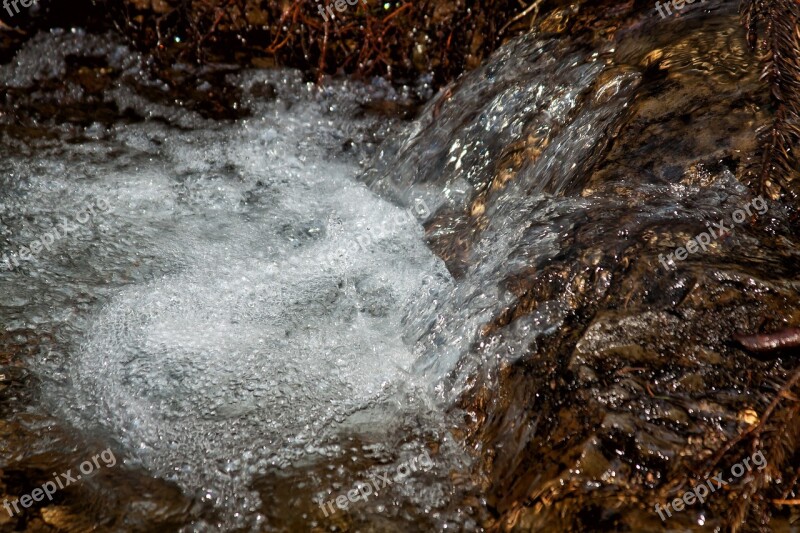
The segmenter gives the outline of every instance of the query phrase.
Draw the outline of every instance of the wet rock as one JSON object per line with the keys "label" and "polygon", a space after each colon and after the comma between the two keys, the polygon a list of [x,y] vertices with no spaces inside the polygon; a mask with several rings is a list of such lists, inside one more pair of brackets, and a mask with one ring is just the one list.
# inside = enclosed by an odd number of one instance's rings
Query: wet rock
{"label": "wet rock", "polygon": [[[438,208],[427,224],[427,238],[458,281],[463,300],[452,308],[453,322],[419,334],[421,339],[463,339],[456,364],[447,366],[430,341],[428,368],[451,369],[446,382],[459,396],[457,406],[474,414],[469,442],[479,450],[496,450],[474,475],[487,477],[486,494],[498,517],[491,527],[571,530],[604,527],[638,530],[662,527],[653,505],[681,495],[680,488],[697,480],[697,471],[714,468],[721,452],[733,464],[760,442],[752,438],[728,451],[724,447],[748,427],[739,413],[750,409],[763,414],[791,374],[794,362],[762,363],[729,342],[735,332],[797,327],[796,250],[800,244],[786,205],[772,203],[768,212],[715,240],[708,249],[666,269],[659,259],[752,199],[746,184],[760,164],[753,128],[768,124],[767,99],[733,10],[715,3],[707,12],[695,11],[666,28],[634,9],[606,29],[607,44],[594,40],[596,63],[578,45],[594,38],[578,33],[552,48],[546,39],[523,38],[430,103],[402,145],[387,147],[368,178],[376,190],[403,203],[409,193],[427,192],[438,199]],[[670,527],[690,527],[699,520],[716,527],[758,523],[762,512],[780,514],[769,502],[781,489],[762,477],[748,489],[744,481],[735,487],[756,506],[743,508],[722,497],[671,519]],[[790,457],[798,452],[794,440],[776,434],[760,443],[776,453],[778,479],[793,480]],[[551,13],[539,27],[559,33],[592,19],[585,11]],[[593,442],[611,470],[579,468],[578,456],[585,442]],[[527,326],[545,301],[562,309],[556,328]],[[771,427],[782,435],[790,435],[791,403],[783,399]],[[481,313],[459,313],[459,306],[471,306],[476,294],[496,294],[498,302]],[[508,365],[492,365],[511,352],[515,356]],[[458,187],[467,193],[457,199],[447,192]]]}

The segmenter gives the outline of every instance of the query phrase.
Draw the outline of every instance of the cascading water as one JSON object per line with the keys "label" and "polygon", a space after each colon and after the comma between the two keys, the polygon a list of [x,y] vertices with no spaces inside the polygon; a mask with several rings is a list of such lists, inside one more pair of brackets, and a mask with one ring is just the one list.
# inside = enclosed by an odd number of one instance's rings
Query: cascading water
{"label": "cascading water", "polygon": [[[501,283],[506,277],[534,264],[545,264],[559,253],[564,234],[580,220],[580,213],[591,205],[587,200],[563,198],[565,192],[576,188],[598,156],[602,138],[621,118],[641,79],[634,69],[609,69],[610,55],[531,35],[512,43],[494,55],[489,63],[468,77],[451,99],[434,100],[402,140],[386,148],[367,178],[375,190],[403,202],[416,195],[432,198],[440,217],[451,217],[440,233],[434,228],[430,235],[434,241],[473,218],[482,222],[473,226],[478,240],[460,257],[453,258],[451,268],[461,273],[458,287],[447,303],[446,320],[429,333],[430,321],[415,327],[416,338],[428,337],[418,349],[428,345],[418,367],[437,381],[461,363],[459,386],[450,384],[441,397],[452,403],[463,391],[463,384],[476,370],[477,360],[470,363],[463,359],[480,334],[481,327],[491,320],[501,308],[512,305],[516,299]],[[524,353],[524,343],[560,325],[570,305],[560,300],[543,302],[539,311],[516,325],[520,339],[507,355],[512,361]],[[497,167],[514,149],[530,159],[512,180],[512,162],[506,170]],[[506,171],[505,180],[495,175]]]}
{"label": "cascading water", "polygon": [[[25,435],[12,454],[25,475],[69,468],[85,448],[112,446],[122,459],[115,473],[80,484],[95,521],[112,529],[257,530],[477,530],[484,526],[541,528],[592,519],[581,498],[602,500],[621,486],[651,485],[689,451],[678,447],[706,421],[735,420],[741,405],[723,386],[740,378],[691,328],[721,344],[758,314],[729,287],[793,302],[791,241],[783,208],[775,204],[762,224],[745,225],[674,272],[659,272],[656,256],[750,200],[741,178],[752,150],[751,126],[766,119],[758,107],[757,84],[731,9],[714,4],[678,20],[652,44],[652,20],[618,29],[625,39],[588,39],[536,32],[512,42],[426,106],[408,126],[367,113],[365,103],[403,100],[385,84],[340,83],[321,91],[290,71],[229,73],[223,79],[243,116],[231,121],[213,120],[155,97],[169,90],[144,74],[143,60],[110,37],[55,33],[34,38],[0,74],[22,102],[28,87],[68,75],[77,56],[124,77],[100,98],[76,85],[65,92],[81,117],[85,107],[103,106],[95,120],[50,124],[46,135],[31,133],[0,114],[6,156],[0,164],[2,239],[9,251],[27,246],[89,203],[109,205],[36,257],[0,275],[6,289],[1,313],[7,329],[39,338],[31,376],[14,369],[16,382],[39,383],[40,397],[13,396],[11,432]],[[389,468],[428,451],[434,465],[333,516],[319,510],[378,468]],[[668,382],[672,393],[706,378],[716,396],[701,404],[680,403],[700,421],[679,414],[651,389]],[[682,308],[682,323],[673,308],[693,301],[700,279],[709,287],[700,300],[735,302],[709,318],[696,308]],[[679,134],[688,122],[704,132],[688,143]],[[772,238],[773,259],[759,257],[755,245]],[[569,512],[550,505],[560,489],[568,493]],[[650,527],[636,509],[627,516],[630,527]],[[713,49],[724,55],[725,64],[711,64],[704,58]],[[685,98],[698,87],[707,109]],[[44,519],[69,523],[56,509]],[[675,351],[690,353],[677,371]],[[196,91],[208,93],[216,88],[198,80]],[[654,372],[644,384],[635,372]]]}
{"label": "cascading water", "polygon": [[[254,117],[229,125],[214,125],[188,113],[179,118],[187,131],[157,125],[92,127],[93,139],[73,149],[39,154],[35,166],[22,154],[5,160],[8,196],[3,206],[9,241],[21,245],[75,212],[90,197],[111,205],[39,258],[8,274],[11,301],[25,303],[57,289],[68,300],[88,291],[97,303],[71,314],[58,305],[29,308],[16,321],[54,329],[69,316],[69,357],[51,353],[41,371],[52,384],[47,393],[56,412],[85,430],[112,440],[136,464],[223,510],[231,524],[253,527],[264,518],[255,512],[260,500],[250,487],[254,477],[315,452],[324,431],[400,388],[414,390],[412,348],[402,343],[400,321],[411,303],[445,292],[452,282],[442,262],[425,247],[418,218],[428,214],[424,198],[405,211],[378,198],[355,180],[356,162],[341,146],[379,127],[375,119],[353,120],[337,109],[352,111],[368,89],[348,85],[319,96],[293,73],[274,73],[267,76],[247,75],[237,82],[245,88],[270,84],[281,94],[304,95],[254,107]],[[38,43],[39,49],[75,48],[80,40],[69,36]],[[148,105],[122,95],[118,105],[155,113]],[[16,72],[36,71],[22,60]]]}
{"label": "cascading water", "polygon": [[[705,37],[693,37],[654,53],[643,44],[650,34],[641,28],[627,36],[622,45],[611,41],[592,48],[580,39],[557,39],[531,34],[504,46],[484,65],[460,81],[457,91],[443,93],[429,103],[409,130],[385,145],[366,175],[372,189],[402,204],[415,197],[428,197],[437,214],[426,222],[428,240],[456,277],[456,285],[437,321],[419,321],[406,331],[407,340],[415,342],[418,355],[416,368],[438,384],[438,396],[448,404],[458,400],[479,371],[491,373],[536,351],[536,340],[548,336],[582,313],[588,301],[602,297],[609,288],[612,267],[594,280],[593,270],[615,264],[620,253],[650,239],[654,231],[666,233],[689,225],[696,233],[750,201],[751,192],[734,177],[735,164],[721,164],[716,153],[703,165],[684,173],[674,166],[653,170],[648,151],[660,148],[651,141],[642,146],[626,143],[631,153],[612,156],[646,159],[648,166],[604,161],[616,134],[631,117],[634,101],[666,89],[681,94],[703,84],[728,88],[731,101],[745,88],[755,90],[755,76],[745,71],[746,53],[739,36],[730,29],[736,18],[723,9],[720,19],[709,19],[707,12],[696,11],[685,18],[685,25],[701,25],[715,47],[726,49],[726,64],[713,72],[700,54]],[[577,285],[538,296],[534,302],[521,302],[522,285],[550,284],[552,273]],[[709,139],[699,140],[692,150],[700,155],[711,145],[725,146],[732,143],[720,126]],[[655,55],[671,68],[671,86],[648,71]],[[733,238],[752,241],[751,228],[744,227]],[[719,120],[714,109],[704,121]],[[649,114],[659,104],[647,102]]]}
{"label": "cascading water", "polygon": [[[416,367],[437,383],[438,398],[465,411],[471,444],[488,463],[483,489],[498,526],[524,531],[617,530],[663,530],[662,517],[652,510],[715,467],[719,440],[736,443],[743,416],[754,402],[763,412],[778,393],[774,385],[755,386],[743,368],[753,368],[753,359],[731,347],[738,331],[781,329],[796,314],[798,246],[786,206],[754,195],[744,184],[753,173],[755,138],[748,128],[768,121],[757,76],[731,5],[716,4],[681,15],[664,33],[642,14],[610,40],[563,35],[556,41],[535,33],[507,45],[483,66],[431,102],[407,133],[385,147],[367,179],[373,189],[402,203],[410,197],[429,196],[438,209],[426,225],[428,241],[455,276],[455,288],[435,321],[420,321],[405,333],[419,353]],[[733,489],[741,507],[724,500],[670,518],[670,527],[731,527],[742,522],[753,492],[770,483],[757,475]],[[791,480],[794,462],[782,451],[795,446],[787,423],[768,447],[780,465],[769,474]],[[790,364],[756,367],[778,383],[788,381]],[[692,250],[689,242],[703,232],[714,237],[710,246]],[[688,245],[689,257],[669,256]],[[763,524],[757,511],[751,523]]]}

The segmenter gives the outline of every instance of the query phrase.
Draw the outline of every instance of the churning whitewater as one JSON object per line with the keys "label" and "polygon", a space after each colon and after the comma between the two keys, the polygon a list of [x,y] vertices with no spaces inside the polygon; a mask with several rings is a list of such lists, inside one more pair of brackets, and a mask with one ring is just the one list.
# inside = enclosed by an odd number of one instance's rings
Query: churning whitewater
{"label": "churning whitewater", "polygon": [[[74,333],[74,355],[65,362],[52,354],[43,372],[67,376],[70,385],[50,390],[53,406],[77,426],[114,439],[134,462],[218,507],[232,524],[254,527],[260,498],[248,488],[254,476],[314,450],[322,431],[398,388],[416,386],[409,373],[415,356],[402,337],[404,321],[412,302],[429,301],[452,284],[444,265],[424,246],[421,219],[427,212],[424,198],[405,210],[381,200],[355,179],[359,172],[356,156],[337,157],[344,139],[381,126],[373,121],[347,119],[333,109],[355,105],[348,92],[322,94],[288,75],[271,74],[283,94],[306,94],[291,104],[280,100],[259,108],[260,117],[181,132],[152,123],[100,131],[90,153],[75,156],[103,162],[85,165],[84,194],[104,199],[115,208],[92,226],[115,246],[97,251],[92,260],[97,271],[113,272],[97,285],[99,300]],[[58,184],[71,179],[54,170],[34,176],[25,202],[56,205]],[[64,241],[59,253],[68,258],[79,241]],[[245,87],[266,80],[244,77]],[[414,304],[415,318],[427,311]],[[104,160],[112,151],[118,154],[113,162]],[[202,122],[191,114],[180,120]],[[29,268],[54,268],[43,262]]]}

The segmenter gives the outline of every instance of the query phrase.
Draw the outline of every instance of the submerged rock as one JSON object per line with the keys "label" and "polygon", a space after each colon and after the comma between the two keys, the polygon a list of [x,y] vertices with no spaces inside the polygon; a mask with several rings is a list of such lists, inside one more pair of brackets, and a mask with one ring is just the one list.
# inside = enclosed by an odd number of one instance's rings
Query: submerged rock
{"label": "submerged rock", "polygon": [[[745,185],[761,164],[754,131],[768,123],[767,98],[732,5],[712,3],[669,21],[632,11],[605,34],[548,35],[544,29],[515,41],[430,103],[408,133],[384,150],[367,179],[374,189],[399,201],[426,194],[439,207],[426,224],[428,241],[458,281],[455,294],[436,321],[420,322],[416,338],[427,347],[419,367],[442,380],[437,390],[446,405],[470,421],[468,440],[478,459],[474,477],[482,479],[490,517],[484,526],[511,530],[658,529],[664,526],[654,506],[671,501],[713,469],[722,470],[759,448],[770,463],[764,471],[733,482],[726,491],[669,518],[669,527],[757,527],[771,516],[779,523],[788,516],[785,508],[771,503],[795,484],[797,414],[790,397],[780,401],[764,427],[728,450],[748,426],[740,421],[741,411],[766,411],[798,363],[793,357],[772,363],[756,360],[730,342],[737,332],[773,331],[798,324],[798,239],[786,206],[774,200],[763,210],[733,224],[730,219],[754,197]],[[707,247],[668,265],[659,260],[721,220],[727,228]],[[567,18],[592,18],[576,10]]]}

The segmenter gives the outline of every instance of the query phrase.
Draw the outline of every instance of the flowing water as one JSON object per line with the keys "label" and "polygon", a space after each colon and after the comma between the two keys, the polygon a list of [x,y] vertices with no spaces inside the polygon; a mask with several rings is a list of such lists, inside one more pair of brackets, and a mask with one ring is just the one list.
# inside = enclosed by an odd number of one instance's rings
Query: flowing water
{"label": "flowing water", "polygon": [[[0,526],[124,530],[473,530],[500,525],[541,530],[591,523],[596,517],[640,528],[655,527],[638,502],[677,472],[698,427],[712,424],[730,435],[739,410],[768,402],[767,390],[746,393],[742,354],[719,354],[735,329],[753,328],[767,309],[775,322],[797,318],[797,251],[785,208],[778,203],[668,272],[657,259],[753,199],[741,178],[754,163],[753,125],[765,123],[763,95],[730,6],[714,5],[684,17],[653,37],[654,19],[638,16],[613,39],[592,41],[559,31],[522,36],[426,106],[412,124],[372,112],[375,103],[403,105],[408,96],[383,83],[334,82],[322,91],[291,71],[206,70],[182,102],[170,101],[170,88],[148,75],[143,59],[112,37],[58,32],[33,38],[0,73],[8,94],[2,123],[0,242],[6,255],[54,237],[28,261],[14,256],[0,272],[2,288],[2,443],[5,495],[17,496],[108,447],[120,462],[57,494],[54,502],[17,518],[0,515]],[[331,516],[321,507],[379,470],[391,470],[425,452],[434,464]],[[676,412],[663,392],[647,393],[643,376],[621,377],[620,371],[650,371],[654,387],[668,387],[689,415]],[[596,507],[636,490],[650,489],[617,515]],[[553,511],[535,505],[567,486],[576,499]],[[774,384],[786,369],[766,362],[756,370]],[[689,525],[723,520],[686,514]]]}
{"label": "flowing water", "polygon": [[[363,141],[382,126],[373,118],[352,119],[358,100],[379,93],[379,87],[339,86],[322,95],[291,71],[244,75],[233,81],[247,93],[266,86],[282,95],[265,104],[254,104],[249,119],[221,125],[188,112],[172,118],[181,125],[135,124],[90,125],[73,145],[37,145],[36,154],[8,154],[3,164],[5,248],[13,253],[62,225],[65,229],[30,262],[11,256],[11,270],[4,273],[6,327],[12,331],[30,328],[56,336],[57,344],[39,356],[35,366],[43,385],[42,404],[50,414],[117,448],[127,462],[171,482],[223,513],[225,523],[253,527],[265,517],[254,511],[261,502],[251,487],[254,477],[307,457],[325,457],[334,446],[323,443],[323,433],[391,394],[410,393],[419,385],[410,372],[414,353],[401,337],[401,321],[411,304],[448,290],[453,281],[442,263],[425,245],[419,217],[428,213],[423,199],[407,212],[377,197],[356,180],[359,160],[344,145]],[[46,39],[19,54],[24,58],[4,75],[22,85],[39,69],[55,62],[51,54],[85,46],[84,38],[67,35]],[[121,93],[116,104],[148,115],[161,111]],[[113,68],[123,49],[101,50]],[[88,204],[96,208],[91,218],[81,212]]]}

